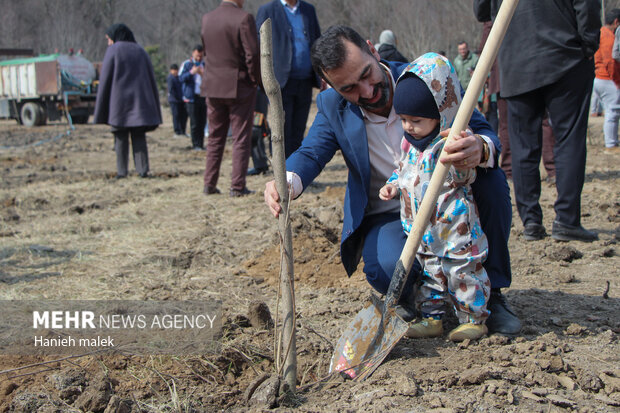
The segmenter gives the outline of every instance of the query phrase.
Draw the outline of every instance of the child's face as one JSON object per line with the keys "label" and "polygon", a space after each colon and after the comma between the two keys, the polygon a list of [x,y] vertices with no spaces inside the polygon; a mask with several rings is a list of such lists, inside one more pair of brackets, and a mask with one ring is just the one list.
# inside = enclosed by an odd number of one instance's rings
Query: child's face
{"label": "child's face", "polygon": [[170,69],[170,74],[172,74],[174,76],[178,76],[178,69]]}
{"label": "child's face", "polygon": [[422,139],[426,137],[438,126],[439,120],[437,119],[426,118],[414,116],[403,114],[398,115],[401,119],[403,130],[416,139]]}

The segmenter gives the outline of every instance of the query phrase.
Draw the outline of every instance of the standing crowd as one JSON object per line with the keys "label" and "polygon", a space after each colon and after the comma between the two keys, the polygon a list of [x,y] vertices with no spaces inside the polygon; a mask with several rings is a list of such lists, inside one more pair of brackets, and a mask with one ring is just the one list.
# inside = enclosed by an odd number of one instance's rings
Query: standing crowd
{"label": "standing crowd", "polygon": [[[541,189],[540,163],[542,155],[549,182],[558,188],[551,236],[558,241],[593,242],[599,236],[581,225],[581,193],[585,179],[587,123],[593,87],[603,106],[606,154],[618,153],[618,121],[620,117],[620,31],[620,8],[608,11],[601,26],[600,3],[586,0],[520,1],[495,63],[467,129],[446,145],[447,135],[479,59],[464,40],[458,43],[458,54],[451,62],[441,53],[428,53],[412,61],[397,49],[397,38],[391,30],[384,30],[375,45],[347,26],[332,26],[322,34],[314,6],[304,0],[273,0],[259,7],[256,18],[243,9],[244,0],[223,0],[218,7],[201,18],[201,40],[184,63],[170,66],[168,94],[175,135],[185,136],[188,117],[193,150],[207,152],[202,192],[209,196],[221,193],[218,184],[227,136],[232,138],[232,166],[229,194],[232,198],[252,194],[245,177],[269,170],[262,138],[268,134],[265,97],[260,87],[259,28],[266,19],[272,19],[274,70],[282,94],[287,178],[294,198],[298,198],[339,150],[349,167],[340,252],[346,272],[351,275],[363,259],[367,282],[384,295],[434,168],[439,161],[451,167],[396,311],[410,323],[409,337],[435,337],[443,334],[442,318],[449,307],[455,310],[461,325],[448,335],[454,341],[479,338],[488,332],[513,336],[519,334],[522,324],[501,291],[512,283],[508,245],[512,216],[508,179],[512,179],[517,208],[526,241],[537,241],[547,236],[539,200]],[[151,62],[125,25],[113,25],[106,33],[110,45],[103,63],[95,122],[110,124],[115,137],[118,178],[127,176],[128,140],[131,134],[135,164],[140,176],[149,176],[145,132],[162,123]],[[502,0],[474,0],[473,14],[484,24],[484,43]],[[275,217],[281,212],[275,181],[269,181],[264,192],[265,202]],[[314,87],[323,91],[316,97],[317,115],[304,138]],[[251,156],[255,167],[247,169]]]}

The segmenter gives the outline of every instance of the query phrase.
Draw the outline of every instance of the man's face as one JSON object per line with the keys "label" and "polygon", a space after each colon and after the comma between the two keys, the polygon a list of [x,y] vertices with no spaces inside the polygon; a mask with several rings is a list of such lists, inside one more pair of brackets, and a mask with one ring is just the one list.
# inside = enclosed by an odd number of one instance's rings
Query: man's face
{"label": "man's face", "polygon": [[203,52],[196,50],[195,49],[192,53],[192,57],[194,61],[201,61],[203,57]]}
{"label": "man's face", "polygon": [[389,77],[379,63],[380,58],[374,47],[370,47],[372,54],[367,53],[349,41],[344,40],[346,55],[343,65],[339,68],[324,72],[327,81],[348,101],[372,112],[382,112],[391,102],[392,89]]}
{"label": "man's face", "polygon": [[178,77],[178,69],[170,69],[170,74],[171,74],[176,77],[177,75]]}
{"label": "man's face", "polygon": [[463,43],[458,45],[458,52],[459,54],[462,58],[466,58],[469,52],[468,46],[467,43]]}

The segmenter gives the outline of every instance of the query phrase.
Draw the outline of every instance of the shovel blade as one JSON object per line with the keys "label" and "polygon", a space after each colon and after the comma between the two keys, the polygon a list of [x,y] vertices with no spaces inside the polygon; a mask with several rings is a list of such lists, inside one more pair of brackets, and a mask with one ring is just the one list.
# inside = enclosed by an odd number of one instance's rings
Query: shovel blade
{"label": "shovel blade", "polygon": [[386,308],[383,302],[373,295],[363,308],[349,324],[338,341],[330,366],[330,373],[340,371],[357,380],[362,380],[370,375],[381,363],[407,331],[408,323],[398,316],[393,308]]}

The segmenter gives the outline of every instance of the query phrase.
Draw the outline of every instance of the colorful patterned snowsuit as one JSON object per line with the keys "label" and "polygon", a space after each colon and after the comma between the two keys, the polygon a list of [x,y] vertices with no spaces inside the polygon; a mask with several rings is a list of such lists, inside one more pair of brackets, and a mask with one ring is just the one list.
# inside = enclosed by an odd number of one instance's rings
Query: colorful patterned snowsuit
{"label": "colorful patterned snowsuit", "polygon": [[[477,209],[470,185],[476,178],[475,169],[458,170],[451,166],[438,198],[436,208],[427,231],[424,233],[417,257],[423,267],[422,285],[416,298],[417,305],[424,314],[437,315],[444,313],[444,302],[451,300],[460,322],[484,323],[489,314],[486,307],[490,293],[490,283],[482,264],[488,253],[487,239],[481,228]],[[426,190],[445,141],[439,134],[422,153],[403,137],[401,144],[402,153],[399,169],[395,171],[388,181],[398,187],[401,193],[401,219],[405,232],[409,232]],[[448,60],[435,53],[427,53],[411,63],[403,73],[411,72],[424,80],[437,102],[440,115],[440,127],[442,131],[451,126],[461,100],[461,91],[456,73]]]}

